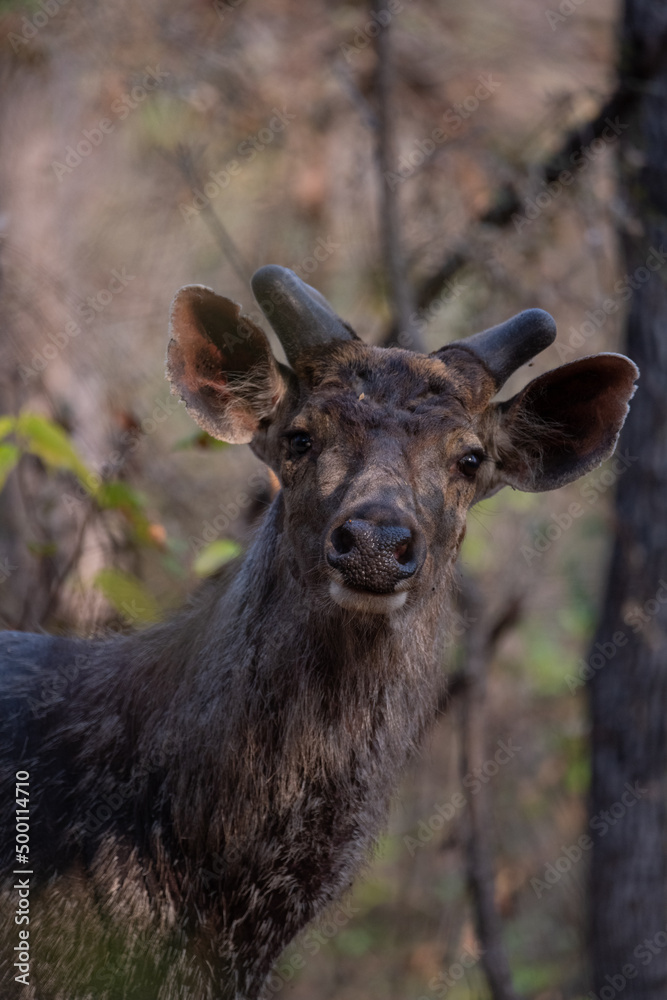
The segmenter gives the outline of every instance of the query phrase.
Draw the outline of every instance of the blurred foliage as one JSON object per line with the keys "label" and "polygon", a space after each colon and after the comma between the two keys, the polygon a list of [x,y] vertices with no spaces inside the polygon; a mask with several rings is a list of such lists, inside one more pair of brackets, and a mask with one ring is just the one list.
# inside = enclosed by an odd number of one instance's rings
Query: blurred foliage
{"label": "blurred foliage", "polygon": [[144,624],[156,621],[159,616],[158,606],[141,582],[131,574],[112,568],[107,568],[99,571],[94,580],[94,585],[99,588],[110,603],[131,624]]}
{"label": "blurred foliage", "polygon": [[[78,496],[64,492],[62,503],[88,503],[88,515],[93,514],[101,524],[105,511],[116,511],[122,518],[126,534],[126,542],[138,555],[144,547],[157,548],[167,553],[180,550],[179,544],[171,545],[162,525],[151,522],[148,511],[149,502],[145,494],[121,479],[102,480],[80,457],[69,433],[54,421],[35,413],[23,412],[16,417],[0,415],[0,490],[25,455],[35,456],[51,473],[58,471],[71,474],[79,488]],[[158,620],[168,608],[162,607],[137,575],[114,566],[108,566],[99,570],[89,584],[100,591],[122,622],[129,625],[149,624]],[[211,575],[242,552],[241,545],[230,539],[217,539],[199,548],[192,567],[198,577]],[[173,449],[200,448],[214,448],[223,445],[202,431],[176,442]],[[47,542],[28,542],[28,549],[34,556],[52,559],[59,555],[58,539]],[[162,564],[168,572],[174,572],[174,563],[166,558]],[[67,572],[73,577],[76,568],[74,559]],[[72,584],[72,579],[62,579],[58,584]],[[83,581],[77,581],[76,586],[83,586]]]}
{"label": "blurred foliage", "polygon": [[241,547],[231,539],[221,539],[212,542],[199,551],[194,562],[194,569],[198,576],[204,577],[212,574],[241,553]]}

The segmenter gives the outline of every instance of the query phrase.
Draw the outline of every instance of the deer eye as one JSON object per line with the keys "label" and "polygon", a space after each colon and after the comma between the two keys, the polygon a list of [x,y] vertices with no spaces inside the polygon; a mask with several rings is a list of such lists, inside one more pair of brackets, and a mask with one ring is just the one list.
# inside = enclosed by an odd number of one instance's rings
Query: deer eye
{"label": "deer eye", "polygon": [[465,476],[470,479],[474,478],[483,461],[484,456],[479,452],[470,452],[463,456],[457,463],[458,470]]}
{"label": "deer eye", "polygon": [[289,448],[291,457],[298,457],[302,456],[308,452],[312,446],[312,440],[309,434],[305,432],[296,432],[289,437]]}

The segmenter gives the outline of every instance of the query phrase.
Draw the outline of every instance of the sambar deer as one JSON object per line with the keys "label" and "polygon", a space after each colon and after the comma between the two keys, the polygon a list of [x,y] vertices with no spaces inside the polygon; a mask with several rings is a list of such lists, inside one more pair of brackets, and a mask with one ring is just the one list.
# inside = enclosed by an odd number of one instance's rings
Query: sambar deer
{"label": "sambar deer", "polygon": [[[82,640],[9,632],[0,636],[2,809],[0,843],[4,889],[3,996],[11,996],[29,982],[39,1000],[254,999],[265,995],[272,965],[290,940],[349,887],[383,826],[401,770],[436,711],[452,575],[469,506],[507,485],[525,491],[549,490],[571,482],[611,455],[639,372],[631,361],[613,353],[584,358],[538,376],[509,401],[492,401],[511,373],[553,342],[556,324],[538,308],[427,356],[400,349],[365,346],[320,295],[285,268],[268,265],[254,274],[253,292],[284,347],[289,366],[275,361],[264,333],[231,301],[200,285],[182,287],[173,301],[167,367],[172,386],[199,425],[226,442],[248,443],[282,484],[245,558],[203,586],[186,608],[169,620],[131,635]],[[57,670],[71,681],[43,718],[34,718],[28,706],[46,676]],[[26,816],[29,807],[29,852],[15,832]]]}

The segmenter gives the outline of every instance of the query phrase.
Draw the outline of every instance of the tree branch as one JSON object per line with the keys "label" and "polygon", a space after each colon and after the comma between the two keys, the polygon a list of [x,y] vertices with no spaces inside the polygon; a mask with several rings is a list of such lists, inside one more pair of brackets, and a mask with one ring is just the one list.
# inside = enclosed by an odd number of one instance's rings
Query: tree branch
{"label": "tree branch", "polygon": [[406,265],[401,246],[400,218],[397,193],[387,182],[387,176],[391,171],[395,161],[393,127],[395,115],[391,104],[392,78],[393,74],[390,47],[390,28],[392,15],[388,8],[388,0],[371,0],[371,12],[377,14],[377,23],[384,26],[377,33],[375,44],[376,57],[375,84],[376,123],[375,134],[376,141],[375,156],[377,167],[380,196],[380,232],[385,271],[388,283],[388,296],[392,307],[391,342],[416,351],[423,351],[424,347],[422,337],[412,317],[415,311],[413,296],[406,272]]}
{"label": "tree branch", "polygon": [[[578,166],[572,162],[572,156],[601,136],[609,121],[626,116],[635,105],[644,88],[645,70],[637,73],[629,83],[627,79],[617,89],[594,118],[569,131],[565,136],[558,150],[536,167],[535,173],[537,180],[552,183],[563,170],[568,170],[576,176]],[[415,296],[418,310],[426,309],[438,296],[448,281],[452,280],[461,269],[475,260],[471,253],[460,247],[449,251],[439,266],[419,283]],[[490,225],[503,229],[510,224],[514,216],[521,208],[521,201],[512,184],[505,184],[496,190],[491,207],[471,221],[471,228],[480,225]],[[391,338],[391,329],[387,329],[386,339]]]}

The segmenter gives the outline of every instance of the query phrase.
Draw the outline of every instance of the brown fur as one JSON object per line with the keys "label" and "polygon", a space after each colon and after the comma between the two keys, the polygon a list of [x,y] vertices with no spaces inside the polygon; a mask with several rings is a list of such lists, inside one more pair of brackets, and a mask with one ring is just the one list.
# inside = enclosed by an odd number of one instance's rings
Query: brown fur
{"label": "brown fur", "polygon": [[[494,384],[483,364],[462,350],[430,358],[344,340],[304,351],[289,371],[275,363],[261,330],[249,330],[234,304],[199,290],[182,293],[175,315],[168,365],[177,390],[204,427],[229,440],[252,438],[252,448],[274,471],[282,485],[245,559],[206,584],[188,607],[170,620],[135,636],[83,643],[10,633],[0,636],[2,727],[0,734],[1,787],[5,796],[18,768],[31,772],[31,829],[33,978],[40,1000],[257,999],[281,950],[313,917],[344,892],[370,855],[402,768],[434,714],[441,669],[452,573],[470,505],[512,478],[536,489],[554,461],[555,419],[526,404],[489,404]],[[426,553],[418,571],[391,594],[346,590],[324,556],[334,526],[380,509],[415,526]],[[630,362],[605,367],[593,408],[617,412],[615,438],[627,403]],[[73,678],[66,691],[38,719],[30,708],[46,676],[54,671]],[[14,936],[11,878],[4,893],[3,996],[17,993],[8,957]],[[604,440],[582,431],[585,446],[571,478],[614,444],[606,427]],[[2,802],[2,872],[14,865],[10,799]],[[530,466],[539,443],[525,431],[533,413],[548,432],[541,472]],[[478,474],[466,475],[460,460],[473,452],[485,456]],[[301,456],[291,450],[290,434],[310,434],[311,447]]]}

